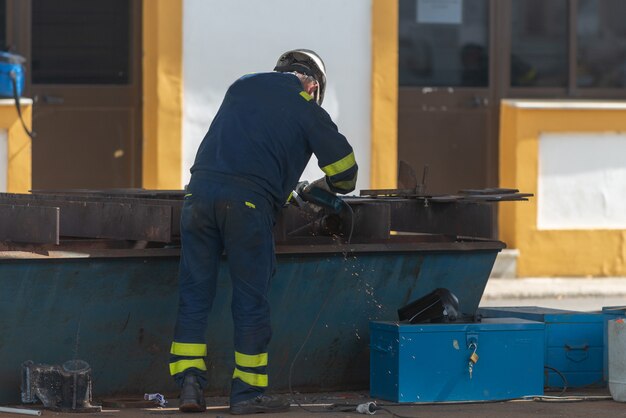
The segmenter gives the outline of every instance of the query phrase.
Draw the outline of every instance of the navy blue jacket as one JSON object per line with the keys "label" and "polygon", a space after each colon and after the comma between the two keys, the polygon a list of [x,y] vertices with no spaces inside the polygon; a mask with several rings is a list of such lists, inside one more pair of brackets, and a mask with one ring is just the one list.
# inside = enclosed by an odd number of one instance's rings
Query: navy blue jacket
{"label": "navy blue jacket", "polygon": [[340,134],[326,111],[315,103],[312,97],[302,90],[301,82],[294,74],[272,72],[247,75],[241,78],[229,87],[222,104],[198,150],[194,164],[191,169],[192,174],[199,172],[209,176],[213,173],[219,178],[232,177],[241,179],[269,197],[276,208],[284,204],[295,187],[311,156],[314,152],[332,190],[339,193],[354,191],[358,169],[352,148],[344,136]]}

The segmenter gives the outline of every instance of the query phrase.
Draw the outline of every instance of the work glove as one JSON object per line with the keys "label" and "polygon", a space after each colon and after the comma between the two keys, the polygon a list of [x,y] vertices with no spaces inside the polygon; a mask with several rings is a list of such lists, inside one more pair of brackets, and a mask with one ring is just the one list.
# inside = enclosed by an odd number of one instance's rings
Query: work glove
{"label": "work glove", "polygon": [[310,189],[314,188],[318,188],[331,192],[330,188],[326,179],[326,176],[314,181],[310,184],[306,186],[305,185],[304,192],[308,192]]}

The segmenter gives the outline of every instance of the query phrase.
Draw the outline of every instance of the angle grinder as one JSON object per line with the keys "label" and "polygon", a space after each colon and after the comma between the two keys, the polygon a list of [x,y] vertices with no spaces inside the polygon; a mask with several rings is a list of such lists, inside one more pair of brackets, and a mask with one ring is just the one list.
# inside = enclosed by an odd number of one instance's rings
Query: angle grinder
{"label": "angle grinder", "polygon": [[311,203],[322,207],[334,214],[339,214],[344,206],[343,200],[332,192],[316,187],[310,187],[308,182],[304,181],[297,184],[294,196],[296,200],[300,199],[305,202]]}

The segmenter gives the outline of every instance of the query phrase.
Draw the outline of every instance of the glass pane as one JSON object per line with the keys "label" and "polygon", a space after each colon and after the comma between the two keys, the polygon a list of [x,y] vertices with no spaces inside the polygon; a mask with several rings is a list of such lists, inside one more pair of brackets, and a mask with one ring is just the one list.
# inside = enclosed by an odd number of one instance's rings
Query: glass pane
{"label": "glass pane", "polygon": [[510,77],[512,86],[566,87],[568,83],[568,14],[567,0],[514,0],[512,4],[511,61]]}
{"label": "glass pane", "polygon": [[578,87],[613,88],[626,87],[626,0],[580,0],[578,4],[577,29],[577,83]]}
{"label": "glass pane", "polygon": [[488,86],[489,74],[489,62],[488,47],[489,41],[488,0],[400,0],[399,7],[399,85],[404,86]]}
{"label": "glass pane", "polygon": [[8,47],[7,43],[6,34],[6,0],[0,0],[0,50],[6,51]]}
{"label": "glass pane", "polygon": [[125,84],[129,82],[130,8],[129,0],[32,0],[32,83],[75,84]]}

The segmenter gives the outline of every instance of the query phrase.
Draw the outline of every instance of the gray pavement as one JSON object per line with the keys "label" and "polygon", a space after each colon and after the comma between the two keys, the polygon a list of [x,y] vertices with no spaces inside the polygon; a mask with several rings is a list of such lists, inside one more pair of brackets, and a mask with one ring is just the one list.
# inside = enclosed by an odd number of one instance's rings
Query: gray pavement
{"label": "gray pavement", "polygon": [[492,278],[488,282],[483,297],[480,302],[480,306],[537,306],[561,309],[568,309],[582,311],[591,311],[600,310],[606,306],[626,306],[626,277],[596,278],[550,278],[541,277],[535,278],[499,279]]}
{"label": "gray pavement", "polygon": [[[521,400],[517,401],[461,404],[394,405],[384,401],[377,402],[384,410],[376,411],[376,416],[406,418],[438,418],[442,417],[461,418],[485,418],[558,417],[587,418],[592,417],[626,417],[626,404],[606,399],[608,392],[598,390],[586,394],[569,394],[570,398],[535,400]],[[328,394],[328,398],[316,396],[316,403],[304,403],[302,408],[294,404],[287,413],[258,415],[259,416],[288,418],[293,417],[340,417],[344,418],[364,416],[355,412],[349,412],[356,404],[369,401],[366,393],[346,393]],[[49,411],[43,411],[42,417],[74,418],[82,416],[121,418],[172,416],[224,418],[230,416],[226,405],[221,398],[208,398],[209,403],[206,413],[198,414],[182,414],[176,408],[152,409],[106,409],[99,413],[80,414],[72,413],[57,413]],[[0,418],[19,418],[25,415],[0,414]],[[332,404],[345,405],[332,410],[327,407]]]}

